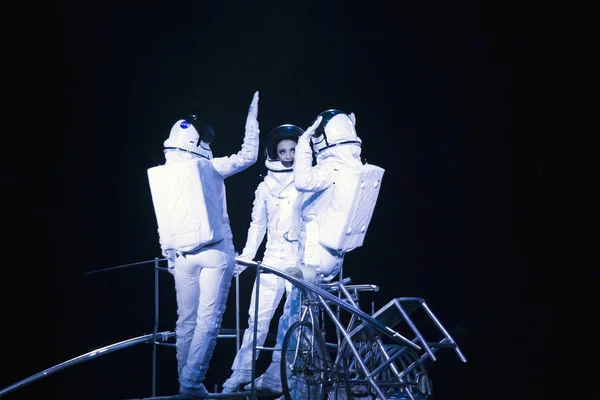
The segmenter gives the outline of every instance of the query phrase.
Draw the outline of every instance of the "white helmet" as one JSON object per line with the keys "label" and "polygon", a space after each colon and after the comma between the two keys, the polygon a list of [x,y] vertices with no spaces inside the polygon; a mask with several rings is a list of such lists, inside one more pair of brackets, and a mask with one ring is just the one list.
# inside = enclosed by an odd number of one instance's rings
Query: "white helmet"
{"label": "white helmet", "polygon": [[329,109],[318,115],[323,119],[317,128],[311,140],[313,150],[316,155],[323,151],[332,147],[344,144],[349,144],[361,146],[361,141],[356,132],[354,122],[348,114],[336,109]]}
{"label": "white helmet", "polygon": [[184,119],[178,120],[172,127],[170,131],[169,137],[164,143],[165,151],[170,150],[178,150],[187,152],[197,156],[203,157],[208,159],[212,159],[212,152],[209,145],[214,141],[214,130],[211,125],[201,118],[196,115],[191,115]]}

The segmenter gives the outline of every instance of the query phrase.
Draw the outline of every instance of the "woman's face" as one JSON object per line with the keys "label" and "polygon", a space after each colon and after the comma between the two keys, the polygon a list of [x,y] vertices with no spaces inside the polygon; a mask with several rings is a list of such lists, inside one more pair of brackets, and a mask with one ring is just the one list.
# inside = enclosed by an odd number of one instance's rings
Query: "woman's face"
{"label": "woman's face", "polygon": [[291,167],[294,162],[296,142],[290,139],[284,139],[277,144],[277,159],[282,162],[283,166],[287,168]]}

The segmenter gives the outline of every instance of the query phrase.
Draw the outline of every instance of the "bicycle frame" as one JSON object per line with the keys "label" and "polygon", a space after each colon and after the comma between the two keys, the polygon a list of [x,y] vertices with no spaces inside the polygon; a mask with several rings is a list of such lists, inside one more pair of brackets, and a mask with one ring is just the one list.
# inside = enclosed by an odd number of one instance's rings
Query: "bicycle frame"
{"label": "bicycle frame", "polygon": [[[302,309],[299,321],[309,322],[312,330],[311,353],[318,352],[316,341],[322,337],[326,351],[328,346],[335,348],[337,352],[333,360],[327,358],[326,363],[329,367],[326,372],[333,381],[334,388],[340,381],[339,376],[343,377],[348,393],[350,384],[366,384],[376,393],[370,392],[381,399],[387,399],[383,389],[404,389],[410,399],[415,400],[410,387],[415,387],[420,391],[430,392],[430,383],[417,373],[417,381],[409,382],[408,377],[427,360],[437,361],[435,354],[441,348],[453,349],[462,361],[467,361],[452,337],[429,308],[422,298],[396,298],[380,310],[370,315],[359,309],[357,292],[378,289],[375,285],[345,285],[351,281],[348,277],[336,282],[316,285],[258,262],[237,261],[242,264],[255,267],[262,271],[275,274],[287,280],[300,289],[306,298],[302,302]],[[419,308],[423,309],[444,336],[439,342],[430,342],[426,340],[409,315]],[[376,364],[370,371],[354,342],[366,330],[371,333],[375,333],[375,339],[370,339],[376,350],[378,357]],[[326,342],[323,313],[335,324],[338,344],[330,344]],[[343,364],[347,369],[349,357],[358,367],[362,378],[352,382],[346,370],[341,372],[336,369]],[[414,335],[414,339],[409,339],[390,326],[404,321]],[[393,341],[398,351],[387,352],[382,340],[385,336]],[[341,322],[340,311],[348,312],[351,316],[347,327]],[[383,380],[375,379],[387,368],[391,379]],[[413,357],[407,366],[403,358],[409,355]],[[397,367],[396,362],[402,363],[402,369]],[[320,371],[321,367],[317,366],[313,371]],[[357,297],[354,301],[351,289]],[[387,324],[379,320],[392,321]],[[404,307],[408,303],[409,311]],[[282,375],[288,372],[282,369]],[[325,357],[330,357],[328,350]]]}

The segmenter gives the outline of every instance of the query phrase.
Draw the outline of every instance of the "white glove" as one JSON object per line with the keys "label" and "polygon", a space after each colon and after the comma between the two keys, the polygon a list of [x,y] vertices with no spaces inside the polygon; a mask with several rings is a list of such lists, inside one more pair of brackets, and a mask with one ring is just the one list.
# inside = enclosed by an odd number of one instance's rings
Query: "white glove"
{"label": "white glove", "polygon": [[237,263],[236,263],[234,271],[234,275],[237,276],[243,272],[245,269],[246,271],[247,266]]}
{"label": "white glove", "polygon": [[[239,263],[236,263],[234,271],[234,274],[237,276],[247,269],[247,266]],[[240,260],[245,261],[252,262],[252,260],[240,257],[239,256],[239,255],[236,251],[236,259],[238,259],[239,257]]]}
{"label": "white glove", "polygon": [[254,94],[253,99],[249,108],[245,128],[247,132],[255,133],[257,136],[259,133],[259,125],[257,117],[258,117],[258,109],[259,93],[257,90]]}
{"label": "white glove", "polygon": [[299,267],[295,266],[296,267],[290,267],[285,269],[284,272],[297,278],[302,279],[310,283],[316,284],[318,275],[316,266],[308,264]]}
{"label": "white glove", "polygon": [[176,257],[177,259],[177,254],[175,250],[173,249],[163,250],[163,254],[167,260],[168,266],[168,271],[172,274],[174,273],[175,263]]}
{"label": "white glove", "polygon": [[348,115],[351,120],[356,127],[356,117],[354,113],[351,113]]}
{"label": "white glove", "polygon": [[302,134],[301,138],[307,139],[312,138],[315,132],[322,120],[322,116],[319,116],[311,126]]}

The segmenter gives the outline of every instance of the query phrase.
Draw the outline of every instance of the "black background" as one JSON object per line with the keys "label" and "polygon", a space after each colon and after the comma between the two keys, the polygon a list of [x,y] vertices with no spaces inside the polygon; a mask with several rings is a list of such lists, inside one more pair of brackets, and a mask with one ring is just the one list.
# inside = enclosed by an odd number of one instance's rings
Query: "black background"
{"label": "black background", "polygon": [[[162,145],[174,121],[193,110],[206,117],[216,126],[215,156],[228,155],[240,149],[247,110],[255,90],[260,91],[259,120],[262,135],[283,122],[307,127],[322,110],[336,108],[355,113],[365,160],[387,169],[365,245],[346,256],[345,273],[355,281],[378,284],[381,289],[372,299],[378,308],[397,296],[423,296],[454,336],[469,361],[463,365],[453,353],[442,353],[438,362],[427,365],[434,380],[434,399],[534,398],[558,392],[562,383],[554,379],[560,352],[550,341],[552,331],[558,327],[557,310],[565,277],[550,266],[566,259],[567,247],[560,234],[567,219],[560,211],[561,147],[557,137],[569,135],[567,69],[560,61],[569,56],[566,37],[554,22],[571,22],[569,14],[546,5],[515,6],[506,2],[395,2],[394,7],[364,2],[228,2],[179,1],[160,4],[139,2],[59,1],[44,10],[38,6],[10,14],[19,28],[7,35],[7,107],[13,116],[3,136],[5,147],[1,173],[5,255],[1,309],[4,338],[0,387],[8,386],[45,369],[98,348],[153,331],[153,273],[150,264],[86,275],[90,271],[160,258],[155,219],[146,174],[148,168],[163,162]],[[151,346],[142,345],[91,360],[15,390],[6,398],[117,399],[150,395]],[[229,213],[237,251],[243,249],[255,189],[265,171],[262,154],[257,164],[227,180]],[[226,340],[218,344],[206,382],[209,389],[227,379],[235,345]],[[158,395],[177,392],[174,349],[159,348]],[[174,330],[175,310],[171,277],[161,275],[161,331]],[[242,312],[246,311],[253,274],[245,272],[240,279]],[[223,327],[235,328],[233,286]]]}

